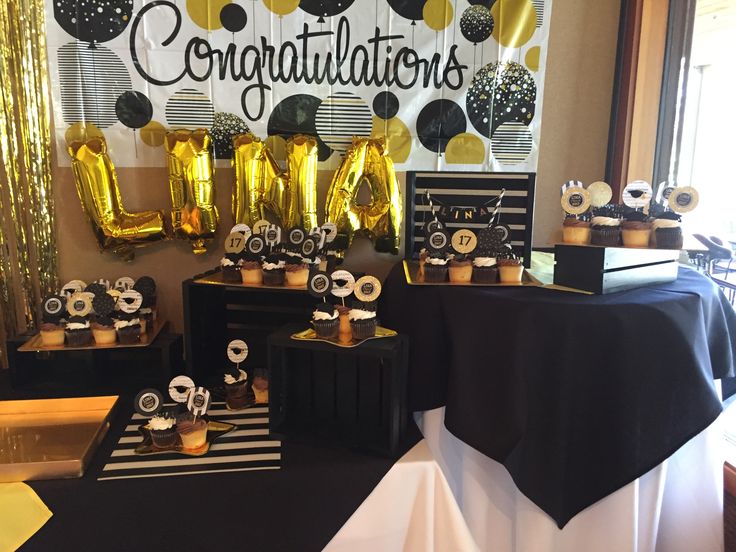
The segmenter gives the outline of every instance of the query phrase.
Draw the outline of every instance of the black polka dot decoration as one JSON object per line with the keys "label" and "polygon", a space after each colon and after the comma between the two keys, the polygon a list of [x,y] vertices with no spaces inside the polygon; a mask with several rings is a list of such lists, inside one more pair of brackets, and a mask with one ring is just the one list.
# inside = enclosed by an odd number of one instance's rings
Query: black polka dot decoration
{"label": "black polka dot decoration", "polygon": [[113,312],[115,307],[116,301],[112,296],[104,292],[103,294],[95,296],[92,302],[93,308],[96,314],[103,316],[109,316]]}
{"label": "black polka dot decoration", "polygon": [[105,286],[97,282],[94,282],[86,286],[85,291],[93,293],[95,296],[103,294],[106,294],[107,290],[106,290]]}
{"label": "black polka dot decoration", "polygon": [[143,300],[142,307],[152,307],[156,293],[156,285],[154,279],[148,276],[142,276],[133,284],[133,290],[137,291],[142,296]]}
{"label": "black polka dot decoration", "polygon": [[92,122],[100,129],[108,128],[119,121],[116,106],[117,100],[123,93],[132,89],[131,78],[123,61],[111,50],[103,46],[91,48],[79,41],[61,45],[58,50],[58,65],[62,113],[65,122],[70,125],[82,121]]}
{"label": "black polka dot decoration", "polygon": [[412,21],[419,21],[423,20],[423,8],[426,1],[424,0],[386,0],[392,9],[394,11],[401,16]]}
{"label": "black polka dot decoration", "polygon": [[216,112],[214,115],[214,123],[211,130],[211,134],[213,138],[215,154],[216,159],[231,159],[233,152],[233,146],[232,139],[235,135],[250,132],[249,128],[243,119],[231,113],[226,113]]}
{"label": "black polka dot decoration", "polygon": [[523,66],[515,62],[504,63],[494,62],[483,67],[474,75],[466,97],[466,108],[471,125],[482,135],[490,138],[499,126],[507,122],[518,122],[528,126],[534,117],[537,88],[531,73]]}
{"label": "black polka dot decoration", "polygon": [[99,43],[109,41],[123,33],[130,21],[133,9],[133,0],[52,0],[54,9],[54,17],[58,24],[68,33],[83,42],[92,43]]}
{"label": "black polka dot decoration", "polygon": [[450,139],[466,131],[466,117],[460,106],[451,100],[439,99],[430,102],[422,108],[416,120],[417,135],[423,146],[433,152],[443,153]]}
{"label": "black polka dot decoration", "polygon": [[141,128],[151,121],[153,113],[153,108],[151,103],[147,96],[141,92],[135,91],[125,91],[117,98],[115,108],[118,119],[128,128],[137,129]]}
{"label": "black polka dot decoration", "polygon": [[304,134],[316,137],[318,145],[318,160],[323,161],[328,159],[332,153],[332,149],[317,135],[316,124],[316,114],[322,102],[320,98],[306,94],[296,94],[285,98],[274,107],[268,119],[267,132],[269,136],[278,135],[285,139],[296,134]]}
{"label": "black polka dot decoration", "polygon": [[244,8],[238,4],[232,3],[234,4],[227,4],[220,10],[220,21],[225,29],[233,33],[238,32],[244,29],[247,23],[247,14]]}
{"label": "black polka dot decoration", "polygon": [[399,110],[400,105],[397,96],[393,93],[389,91],[384,91],[376,95],[372,104],[374,113],[380,118],[386,120],[390,119],[396,116]]}
{"label": "black polka dot decoration", "polygon": [[472,5],[480,5],[484,6],[490,10],[490,9],[495,3],[496,0],[468,0],[468,3]]}
{"label": "black polka dot decoration", "polygon": [[306,12],[319,18],[318,22],[323,22],[325,17],[330,17],[341,13],[349,8],[353,4],[354,0],[301,0],[299,4],[299,8]]}
{"label": "black polka dot decoration", "polygon": [[494,22],[490,10],[483,5],[470,5],[462,14],[460,20],[460,29],[462,34],[466,39],[475,44],[485,41],[491,36],[494,26]]}

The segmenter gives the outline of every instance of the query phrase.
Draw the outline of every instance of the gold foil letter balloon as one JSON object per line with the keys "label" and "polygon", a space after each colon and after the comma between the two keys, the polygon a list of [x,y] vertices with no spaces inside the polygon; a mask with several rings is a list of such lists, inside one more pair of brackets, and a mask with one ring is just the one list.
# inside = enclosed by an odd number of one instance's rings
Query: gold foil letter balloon
{"label": "gold foil letter balloon", "polygon": [[194,131],[184,130],[171,131],[166,134],[166,146],[168,162],[169,182],[172,201],[172,225],[176,237],[190,241],[194,254],[205,253],[207,241],[214,237],[217,228],[218,214],[214,203],[215,197],[214,168],[210,134],[204,129],[198,129]]}
{"label": "gold foil letter balloon", "polygon": [[[384,139],[362,139],[354,138],[352,147],[347,151],[344,159],[334,176],[327,196],[326,211],[326,220],[336,224],[338,235],[345,235],[348,246],[356,233],[362,233],[374,240],[377,251],[398,253],[400,231],[402,218],[402,207],[399,187],[393,167],[393,161],[386,155]],[[370,190],[371,202],[366,204],[359,203],[358,196],[360,189],[365,184]]]}
{"label": "gold foil letter balloon", "polygon": [[318,225],[316,209],[316,188],[318,153],[316,138],[300,135],[289,138],[286,145],[288,172],[282,171],[271,152],[262,141],[251,134],[243,134],[235,137],[233,144],[233,163],[235,170],[235,180],[233,192],[233,217],[236,224],[241,223],[252,224],[262,219],[273,220],[283,227],[301,226],[308,229]]}
{"label": "gold foil letter balloon", "polygon": [[82,206],[90,221],[101,250],[113,252],[130,261],[134,255],[133,249],[166,238],[162,211],[146,211],[135,213],[126,212],[122,205],[115,168],[107,152],[105,137],[93,137],[83,141],[72,141],[67,149],[72,159],[72,169],[77,190]]}

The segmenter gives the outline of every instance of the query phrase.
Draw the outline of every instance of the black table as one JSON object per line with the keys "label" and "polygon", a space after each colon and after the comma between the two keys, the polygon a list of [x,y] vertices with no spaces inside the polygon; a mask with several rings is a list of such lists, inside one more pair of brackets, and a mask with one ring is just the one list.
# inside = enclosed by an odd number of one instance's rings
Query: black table
{"label": "black table", "polygon": [[454,435],[507,468],[519,489],[562,527],[578,512],[651,470],[712,422],[722,410],[714,380],[733,375],[736,352],[736,315],[713,281],[683,266],[676,282],[601,296],[591,296],[534,288],[492,288],[407,285],[400,263],[385,281],[379,313],[383,325],[411,336],[408,385],[410,409],[425,410],[446,406],[445,425]]}

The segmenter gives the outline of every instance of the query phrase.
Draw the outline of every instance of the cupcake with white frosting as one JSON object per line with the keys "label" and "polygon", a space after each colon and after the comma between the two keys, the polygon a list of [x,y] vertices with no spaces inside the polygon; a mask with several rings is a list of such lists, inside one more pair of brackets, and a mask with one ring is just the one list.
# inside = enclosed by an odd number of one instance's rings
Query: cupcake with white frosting
{"label": "cupcake with white frosting", "polygon": [[90,323],[87,317],[77,316],[71,316],[68,320],[65,327],[66,341],[69,346],[76,347],[86,346],[92,344],[93,338]]}
{"label": "cupcake with white frosting", "polygon": [[656,248],[663,249],[673,249],[680,250],[683,246],[683,236],[681,226],[681,216],[672,211],[665,211],[652,220],[652,233]]}
{"label": "cupcake with white frosting", "polygon": [[619,215],[613,208],[607,207],[603,207],[594,211],[591,221],[591,244],[594,245],[615,247],[621,245],[621,219]]}
{"label": "cupcake with white frosting", "polygon": [[262,265],[263,281],[263,285],[274,286],[280,286],[284,284],[285,272],[285,262],[279,255],[274,254],[267,256]]}
{"label": "cupcake with white frosting", "polygon": [[497,282],[498,274],[496,256],[477,256],[472,260],[473,270],[472,280],[477,283],[489,284],[493,284]]}
{"label": "cupcake with white frosting", "polygon": [[241,409],[246,406],[247,400],[247,389],[248,377],[246,372],[238,368],[237,371],[232,373],[225,373],[224,378],[226,397],[226,405],[229,410],[236,410]]}
{"label": "cupcake with white frosting", "polygon": [[141,331],[141,322],[139,316],[136,314],[119,313],[119,318],[114,323],[114,327],[117,333],[119,343],[128,345],[137,343],[140,341]]}
{"label": "cupcake with white frosting", "polygon": [[239,256],[235,254],[227,253],[221,258],[220,263],[222,274],[222,278],[223,282],[234,283],[241,283],[242,279],[240,269],[241,260]]}
{"label": "cupcake with white frosting", "polygon": [[147,426],[151,436],[154,447],[162,449],[169,449],[174,447],[177,442],[177,434],[175,426],[175,421],[173,418],[157,415],[150,419]]}
{"label": "cupcake with white frosting", "polygon": [[317,304],[312,316],[312,325],[314,326],[317,337],[327,339],[336,337],[339,331],[340,324],[338,311],[333,305],[323,302]]}
{"label": "cupcake with white frosting", "polygon": [[424,282],[437,283],[445,282],[447,279],[449,259],[444,255],[439,255],[431,254],[425,259],[424,270]]}
{"label": "cupcake with white frosting", "polygon": [[377,324],[376,312],[361,308],[354,308],[349,311],[348,317],[350,321],[353,338],[360,340],[375,336]]}

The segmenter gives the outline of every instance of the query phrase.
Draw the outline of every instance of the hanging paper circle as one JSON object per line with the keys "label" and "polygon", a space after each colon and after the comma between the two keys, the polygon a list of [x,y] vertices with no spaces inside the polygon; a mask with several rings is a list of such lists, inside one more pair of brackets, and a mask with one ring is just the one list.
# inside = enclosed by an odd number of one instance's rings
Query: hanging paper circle
{"label": "hanging paper circle", "polygon": [[220,159],[231,159],[233,152],[233,136],[250,132],[249,128],[243,119],[231,113],[226,113],[216,112],[214,115],[211,133],[213,139],[215,158]]}
{"label": "hanging paper circle", "polygon": [[528,50],[526,54],[524,59],[526,67],[530,70],[535,72],[539,70],[539,66],[540,60],[541,50],[539,46],[534,46]]}
{"label": "hanging paper circle", "polygon": [[85,142],[90,139],[95,138],[104,138],[104,133],[91,122],[78,122],[69,126],[65,132],[65,141],[67,145],[69,145],[74,142]]}
{"label": "hanging paper circle", "polygon": [[133,0],[107,0],[103,1],[81,0],[52,0],[55,19],[62,29],[82,42],[93,43],[99,43],[111,40],[123,33],[130,21],[133,9]]}
{"label": "hanging paper circle", "polygon": [[536,29],[536,11],[531,0],[496,0],[490,10],[495,22],[493,36],[499,44],[511,48],[518,48],[530,40]]}
{"label": "hanging paper circle", "polygon": [[136,129],[144,127],[151,120],[153,113],[153,108],[151,102],[145,94],[135,91],[126,91],[117,98],[115,108],[117,116],[121,123],[130,128]]}
{"label": "hanging paper circle", "polygon": [[674,189],[669,196],[668,203],[672,210],[678,213],[686,213],[691,211],[696,208],[699,202],[699,194],[695,188],[687,186],[689,187],[679,187]]}
{"label": "hanging paper circle", "polygon": [[385,138],[385,150],[387,155],[393,160],[395,164],[406,162],[411,152],[412,148],[413,138],[409,129],[403,121],[396,116],[386,120],[374,116],[372,138]]}
{"label": "hanging paper circle", "polygon": [[316,137],[319,151],[318,159],[325,162],[333,152],[317,134],[315,119],[317,111],[322,102],[319,98],[306,94],[295,94],[284,99],[276,105],[269,116],[267,130],[269,136],[278,135],[285,138],[298,134],[303,134]]}
{"label": "hanging paper circle", "polygon": [[528,126],[534,115],[537,90],[533,76],[526,68],[516,62],[502,63],[494,62],[484,66],[474,75],[466,97],[466,108],[470,122],[480,135],[490,138],[498,127],[505,122],[520,122]]}
{"label": "hanging paper circle", "polygon": [[210,31],[219,29],[222,25],[219,15],[224,7],[228,4],[230,4],[230,0],[186,0],[186,7],[188,15],[195,24],[204,29]]}
{"label": "hanging paper circle", "polygon": [[650,202],[652,195],[652,187],[645,181],[641,180],[637,180],[629,183],[624,189],[621,199],[626,206],[636,209],[645,207]]}
{"label": "hanging paper circle", "polygon": [[483,164],[486,160],[486,156],[485,145],[479,137],[471,133],[466,132],[457,135],[448,142],[445,152],[445,161],[449,164]]}
{"label": "hanging paper circle", "polygon": [[245,28],[247,21],[247,14],[243,7],[235,3],[224,5],[224,7],[220,10],[220,22],[224,28],[233,33],[238,32]]}
{"label": "hanging paper circle", "polygon": [[460,29],[462,34],[466,39],[475,44],[485,41],[490,37],[493,29],[494,23],[489,9],[482,5],[472,5],[464,11],[460,19]]}
{"label": "hanging paper circle", "polygon": [[499,126],[493,134],[491,141],[491,154],[493,158],[501,164],[510,165],[516,165],[524,162],[532,151],[533,145],[533,138],[528,127],[519,122],[508,122]]}
{"label": "hanging paper circle", "polygon": [[173,94],[166,103],[165,110],[167,122],[170,126],[188,128],[211,128],[214,123],[214,106],[208,97],[203,93],[198,90],[191,88],[184,88]]}
{"label": "hanging paper circle", "polygon": [[161,147],[164,143],[166,131],[165,127],[157,121],[151,121],[140,129],[140,138],[145,144],[151,147]]}
{"label": "hanging paper circle", "polygon": [[393,92],[388,91],[384,91],[379,93],[375,96],[372,104],[374,113],[381,119],[389,119],[395,116],[398,112],[400,104],[398,98]]}
{"label": "hanging paper circle", "polygon": [[440,31],[446,28],[451,22],[453,18],[454,12],[452,5],[448,0],[426,0],[422,10],[423,19],[429,28],[435,31]]}
{"label": "hanging paper circle", "polygon": [[249,349],[246,343],[242,340],[231,340],[227,347],[227,355],[229,360],[234,363],[237,364],[244,362],[249,352]]}
{"label": "hanging paper circle", "polygon": [[372,131],[372,114],[366,102],[358,96],[349,92],[336,92],[322,101],[316,112],[315,119],[317,134],[333,150],[343,152],[352,146],[352,140],[354,136],[369,137]]}
{"label": "hanging paper circle", "polygon": [[388,4],[396,13],[405,18],[414,21],[418,21],[423,19],[423,8],[426,0],[387,0]]}
{"label": "hanging paper circle", "polygon": [[416,122],[417,136],[424,147],[433,152],[443,153],[450,139],[466,130],[466,119],[461,107],[451,100],[439,99],[430,102],[423,107],[418,116]]}
{"label": "hanging paper circle", "polygon": [[193,380],[187,376],[181,375],[175,377],[170,381],[168,389],[170,397],[177,403],[186,403],[189,392],[195,387]]}
{"label": "hanging paper circle", "polygon": [[123,93],[132,89],[130,75],[123,61],[111,50],[103,46],[89,47],[82,43],[76,42],[62,45],[58,50],[58,62],[62,115],[67,125],[80,122],[91,123],[100,129],[110,127],[118,121],[116,110],[116,100]]}
{"label": "hanging paper circle", "polygon": [[598,181],[591,184],[587,189],[590,196],[591,205],[594,207],[601,207],[609,203],[612,197],[612,189],[606,182]]}
{"label": "hanging paper circle", "polygon": [[263,0],[264,5],[266,6],[268,10],[279,16],[283,16],[293,12],[299,7],[300,1],[298,0]]}
{"label": "hanging paper circle", "polygon": [[298,5],[304,11],[319,18],[330,17],[337,15],[345,11],[353,4],[354,0],[301,0]]}

